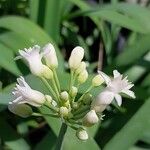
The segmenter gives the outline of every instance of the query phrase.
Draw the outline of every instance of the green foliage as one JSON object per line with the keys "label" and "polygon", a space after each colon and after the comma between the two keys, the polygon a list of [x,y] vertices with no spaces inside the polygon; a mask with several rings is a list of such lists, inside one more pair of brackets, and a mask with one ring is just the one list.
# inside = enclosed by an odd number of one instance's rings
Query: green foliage
{"label": "green foliage", "polygon": [[[41,85],[41,81],[37,78],[32,76],[23,62],[19,60],[15,61],[14,58],[18,55],[18,50],[32,46],[36,44],[42,46],[50,41],[55,45],[59,63],[59,68],[58,70],[61,86],[65,90],[68,86],[66,81],[69,81],[67,67],[64,68],[65,59],[70,55],[70,51],[75,45],[80,45],[86,49],[86,55],[85,59],[89,61],[88,71],[95,75],[98,66],[102,66],[103,70],[109,73],[114,69],[118,69],[119,71],[128,75],[130,80],[134,82],[135,86],[136,100],[125,100],[121,108],[115,107],[115,104],[105,112],[106,115],[100,124],[89,129],[90,137],[87,142],[82,142],[77,139],[73,130],[68,128],[64,144],[64,150],[76,149],[95,150],[101,149],[108,150],[131,150],[150,149],[150,119],[149,115],[150,101],[149,97],[150,93],[150,31],[150,10],[137,4],[122,3],[116,1],[100,4],[93,0],[96,5],[92,4],[85,0],[32,0],[26,1],[20,5],[19,1],[15,1],[14,6],[9,4],[9,0],[4,1],[7,9],[1,1],[0,16],[1,14],[0,23],[0,83],[2,87],[0,85],[0,149],[25,150],[33,149],[38,150],[43,149],[45,150],[54,149],[60,126],[60,120],[47,117],[43,119],[40,117],[36,118],[30,117],[26,119],[22,119],[11,114],[7,109],[8,102],[12,100],[11,91],[15,84],[16,77],[23,74],[32,88],[48,93],[47,89]],[[81,86],[80,94],[87,88],[91,81],[90,80]],[[103,88],[98,88],[91,92],[95,95],[100,92]],[[47,112],[47,108],[42,108],[38,110],[42,112]],[[100,59],[98,61],[98,55],[101,55]]]}

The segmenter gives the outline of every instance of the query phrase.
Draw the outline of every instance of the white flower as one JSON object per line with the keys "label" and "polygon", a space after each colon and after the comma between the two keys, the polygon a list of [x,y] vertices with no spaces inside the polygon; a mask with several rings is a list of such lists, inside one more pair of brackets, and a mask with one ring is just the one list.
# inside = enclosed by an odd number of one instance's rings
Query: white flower
{"label": "white flower", "polygon": [[108,105],[112,102],[114,97],[120,107],[122,103],[122,98],[120,94],[122,94],[122,93],[127,95],[131,97],[131,98],[135,98],[134,92],[129,89],[135,85],[130,82],[128,82],[127,77],[123,78],[123,76],[116,70],[113,71],[114,78],[112,79],[104,73],[100,71],[99,72],[99,73],[103,78],[107,85],[107,86],[104,90],[104,91],[99,94],[97,98],[92,104],[92,109],[93,109],[97,112],[102,112],[106,107]]}
{"label": "white flower", "polygon": [[28,117],[28,116],[32,115],[33,112],[31,107],[26,104],[19,104],[16,102],[9,102],[8,109],[13,113],[24,118]]}
{"label": "white flower", "polygon": [[91,107],[91,109],[93,109],[97,112],[103,112],[107,106],[111,103],[114,98],[114,94],[113,93],[106,90],[106,91],[101,92],[96,98],[96,100],[92,102]]}
{"label": "white flower", "polygon": [[50,43],[49,43],[43,48],[45,55],[44,56],[46,63],[46,65],[53,69],[53,68],[57,68],[58,66],[58,62],[55,50],[54,46]]}
{"label": "white flower", "polygon": [[79,66],[84,56],[84,49],[82,47],[78,46],[76,47],[72,50],[71,55],[69,59],[69,67],[72,69],[77,69]]}
{"label": "white flower", "polygon": [[96,110],[90,110],[85,116],[83,119],[83,125],[89,127],[97,123],[98,123],[99,119],[95,111]]}
{"label": "white flower", "polygon": [[37,76],[45,76],[47,78],[51,78],[52,76],[52,72],[47,66],[43,65],[41,60],[43,56],[44,55],[45,55],[44,53],[40,53],[40,47],[37,45],[36,45],[32,48],[30,47],[29,49],[19,50],[19,54],[21,55],[16,58],[21,58],[25,59],[25,62],[26,60],[28,64],[30,69],[31,73]]}
{"label": "white flower", "polygon": [[31,88],[25,81],[23,77],[21,77],[17,79],[18,83],[17,85],[16,83],[15,91],[12,92],[15,98],[16,98],[13,102],[20,104],[28,103],[29,104],[36,107],[40,107],[45,101],[46,100],[44,95],[40,92],[32,89]]}
{"label": "white flower", "polygon": [[81,128],[79,128],[76,133],[76,135],[79,139],[84,141],[88,139],[88,133],[86,132],[87,131]]}

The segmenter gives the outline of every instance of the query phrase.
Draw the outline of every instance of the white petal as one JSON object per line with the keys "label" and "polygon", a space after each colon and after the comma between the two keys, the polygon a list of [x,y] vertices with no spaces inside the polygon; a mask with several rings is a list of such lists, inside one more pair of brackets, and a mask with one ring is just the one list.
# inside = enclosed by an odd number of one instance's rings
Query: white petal
{"label": "white petal", "polygon": [[47,65],[52,68],[57,68],[58,66],[58,62],[56,52],[54,46],[50,43],[49,43],[46,45],[45,46],[43,49],[43,54],[40,54],[44,56],[46,62],[46,66]]}
{"label": "white petal", "polygon": [[12,102],[10,104],[9,102],[8,108],[11,112],[17,115],[25,118],[29,116],[33,113],[32,110],[33,109],[29,106],[25,104],[20,104]]}
{"label": "white petal", "polygon": [[121,106],[122,102],[122,98],[119,94],[115,94],[115,98],[117,102],[118,106]]}
{"label": "white petal", "polygon": [[85,116],[83,119],[83,125],[89,127],[97,123],[98,123],[99,119],[95,111],[96,110],[90,110]]}
{"label": "white petal", "polygon": [[113,71],[114,78],[116,78],[120,76],[121,74],[116,70]]}
{"label": "white petal", "polygon": [[108,84],[111,82],[111,78],[103,72],[98,70],[98,72],[102,77],[107,85]]}
{"label": "white petal", "polygon": [[121,92],[129,96],[130,96],[130,97],[135,99],[136,98],[134,92],[130,90],[122,90]]}
{"label": "white petal", "polygon": [[77,69],[79,66],[84,56],[84,49],[82,47],[78,46],[76,47],[72,50],[70,57],[69,58],[68,64],[69,62],[69,67],[72,69]]}
{"label": "white petal", "polygon": [[127,90],[131,89],[134,85],[135,84],[129,84],[126,88]]}

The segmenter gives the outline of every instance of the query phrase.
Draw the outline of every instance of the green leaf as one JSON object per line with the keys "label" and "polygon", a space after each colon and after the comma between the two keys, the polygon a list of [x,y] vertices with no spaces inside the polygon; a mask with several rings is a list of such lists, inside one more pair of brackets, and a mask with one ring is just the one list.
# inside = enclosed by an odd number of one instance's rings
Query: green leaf
{"label": "green leaf", "polygon": [[0,42],[1,42],[8,47],[13,51],[16,53],[17,53],[19,49],[24,49],[22,48],[28,47],[33,45],[29,39],[26,39],[14,32],[5,32],[7,33],[0,34]]}
{"label": "green leaf", "polygon": [[145,78],[143,82],[142,81],[142,85],[146,87],[150,87],[150,72]]}
{"label": "green leaf", "polygon": [[134,31],[147,34],[150,33],[150,20],[149,22],[150,15],[150,11],[146,8],[142,7],[138,5],[125,3],[118,3],[116,4],[111,4],[103,5],[103,7],[97,8],[90,12],[90,16],[91,15],[95,17],[95,16],[99,16],[100,18],[110,22],[118,25],[129,29]]}
{"label": "green leaf", "polygon": [[116,149],[126,150],[128,149],[134,144],[142,137],[144,133],[150,129],[150,121],[149,117],[150,111],[149,106],[150,108],[150,98],[146,100],[146,101],[137,112],[128,122],[129,123],[125,124],[123,128],[119,131],[117,133],[106,145],[104,148],[104,150],[118,150]]}
{"label": "green leaf", "polygon": [[57,138],[55,134],[51,132],[49,132],[36,146],[34,149],[35,150],[42,150],[40,149],[48,150],[53,149],[55,147],[56,141]]}
{"label": "green leaf", "polygon": [[46,3],[45,13],[44,28],[47,32],[47,34],[48,32],[56,43],[57,43],[59,39],[60,29],[61,18],[62,14],[60,13],[62,13],[61,8],[62,10],[63,0],[47,0]]}
{"label": "green leaf", "polygon": [[1,124],[0,130],[0,134],[3,141],[4,139],[4,142],[8,147],[9,148],[12,150],[20,150],[21,147],[21,150],[30,150],[30,148],[26,141],[18,135],[15,131],[4,119],[0,118],[0,124],[1,122],[0,126]]}
{"label": "green leaf", "polygon": [[123,52],[117,57],[116,58],[114,63],[116,64],[114,65],[121,66],[130,65],[134,63],[143,56],[145,56],[143,55],[147,53],[145,52],[148,52],[150,48],[150,35],[146,35],[148,36],[140,36],[140,37],[135,43],[130,46],[126,46],[123,50]]}
{"label": "green leaf", "polygon": [[0,43],[0,67],[1,67],[9,71],[15,75],[21,75],[21,73],[18,68],[14,60],[14,55],[12,51],[7,47]]}
{"label": "green leaf", "polygon": [[33,45],[37,44],[41,46],[48,43],[49,42],[53,43],[56,49],[56,52],[59,59],[58,59],[60,64],[59,67],[60,67],[59,70],[63,70],[63,58],[59,51],[57,47],[49,36],[38,26],[34,23],[27,19],[22,17],[11,16],[7,16],[7,17],[0,18],[0,27],[7,29],[14,32],[18,34],[22,37],[30,41]]}
{"label": "green leaf", "polygon": [[40,0],[35,0],[37,1],[33,0],[29,0],[30,10],[30,16],[31,20],[35,21],[33,22],[38,22],[38,16],[39,8]]}

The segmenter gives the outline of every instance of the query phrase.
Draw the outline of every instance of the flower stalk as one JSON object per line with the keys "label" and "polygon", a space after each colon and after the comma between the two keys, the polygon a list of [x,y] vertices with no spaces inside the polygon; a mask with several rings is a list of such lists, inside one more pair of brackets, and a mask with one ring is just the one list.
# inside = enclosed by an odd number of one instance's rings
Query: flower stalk
{"label": "flower stalk", "polygon": [[61,126],[61,127],[57,141],[56,145],[55,150],[62,150],[63,143],[65,135],[67,130],[67,126],[66,123],[63,122]]}

